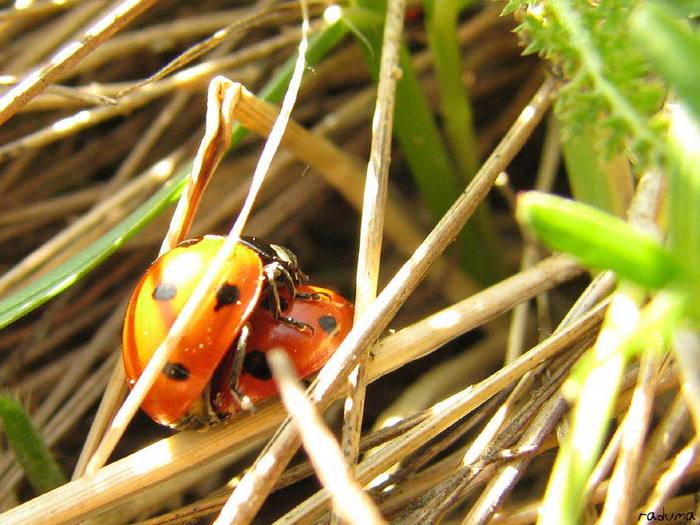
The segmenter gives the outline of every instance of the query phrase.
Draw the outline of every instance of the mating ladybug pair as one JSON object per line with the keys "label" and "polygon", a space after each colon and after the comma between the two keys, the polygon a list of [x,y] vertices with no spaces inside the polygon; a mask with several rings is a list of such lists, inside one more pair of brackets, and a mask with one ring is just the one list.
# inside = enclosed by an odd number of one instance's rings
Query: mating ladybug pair
{"label": "mating ladybug pair", "polygon": [[[301,377],[306,377],[321,368],[351,328],[354,308],[348,300],[330,290],[304,284],[306,277],[300,269],[294,254],[285,248],[250,237],[243,237],[215,280],[214,293],[207,297],[142,404],[144,411],[158,423],[180,429],[210,426],[226,419],[248,404],[254,404],[274,395],[277,390],[265,357],[267,351],[280,347],[288,353]],[[223,243],[224,237],[208,235],[194,240],[185,241],[156,260],[137,284],[127,308],[123,337],[124,364],[129,385],[133,385],[162,341]]]}

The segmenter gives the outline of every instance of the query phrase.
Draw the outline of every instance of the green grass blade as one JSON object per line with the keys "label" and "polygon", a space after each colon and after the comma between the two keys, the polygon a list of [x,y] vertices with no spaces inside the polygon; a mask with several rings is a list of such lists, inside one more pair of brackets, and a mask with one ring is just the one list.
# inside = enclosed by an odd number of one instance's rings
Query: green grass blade
{"label": "green grass blade", "polygon": [[428,0],[424,3],[426,11],[426,27],[428,42],[433,58],[440,91],[440,106],[445,129],[445,134],[452,155],[463,177],[464,182],[468,182],[477,171],[479,164],[478,146],[474,129],[471,105],[462,78],[462,67],[457,32],[460,3],[456,0]]}
{"label": "green grass blade", "polygon": [[[471,104],[462,76],[461,52],[457,38],[457,31],[460,12],[468,5],[474,3],[466,0],[426,0],[424,4],[426,12],[426,28],[429,47],[433,57],[440,94],[440,109],[444,125],[445,138],[462,184],[468,183],[477,172],[480,162]],[[478,280],[489,285],[503,275],[503,268],[499,263],[500,248],[488,205],[484,202],[477,210],[472,219],[474,233],[465,248],[463,260],[467,269],[472,268]],[[470,262],[476,254],[485,264],[477,266],[476,261]]]}
{"label": "green grass blade", "polygon": [[9,444],[12,449],[21,468],[37,494],[47,492],[67,482],[67,478],[45,445],[42,437],[34,427],[24,409],[19,402],[8,395],[0,395],[0,418],[3,424],[3,430]]}
{"label": "green grass blade", "polygon": [[671,250],[690,272],[695,273],[695,278],[688,281],[696,283],[700,266],[700,75],[697,65],[700,61],[700,35],[685,24],[674,19],[672,11],[658,4],[650,3],[643,5],[632,20],[633,34],[656,69],[676,95],[678,99],[669,105],[670,128],[666,140],[666,161],[669,184],[668,225]]}
{"label": "green grass blade", "polygon": [[[669,179],[668,187],[669,241],[670,250],[683,264],[688,275],[687,282],[692,288],[688,291],[696,297],[700,290],[700,122],[694,120],[683,104],[674,105],[671,112],[669,133],[667,138],[668,146],[667,159]],[[696,319],[700,320],[700,309],[697,305],[697,300],[693,300]]]}
{"label": "green grass blade", "polygon": [[538,525],[578,524],[585,502],[583,497],[590,475],[599,458],[612,417],[626,363],[641,351],[663,353],[674,329],[684,316],[682,300],[677,294],[660,292],[640,311],[637,307],[643,303],[646,294],[638,287],[624,283],[614,297],[609,308],[602,328],[594,347],[578,361],[564,387],[568,400],[575,403],[569,433],[562,442],[546,491]]}
{"label": "green grass blade", "polygon": [[0,302],[0,329],[29,313],[71,286],[100,264],[158,215],[164,209],[176,200],[186,181],[185,177],[179,176],[172,179],[118,225],[70,259],[36,281],[16,292]]}
{"label": "green grass blade", "polygon": [[[189,165],[180,171],[167,183],[149,199],[109,232],[57,268],[31,284],[0,301],[0,329],[34,310],[72,285],[96,267],[150,222],[178,198],[192,167]],[[313,67],[347,35],[347,27],[341,23],[334,23],[310,38],[307,60],[309,67]],[[281,99],[289,81],[296,57],[291,57],[263,89],[260,96],[271,103]],[[238,125],[232,137],[233,148],[248,131]]]}
{"label": "green grass blade", "polygon": [[580,522],[580,516],[583,509],[586,483],[599,457],[612,414],[626,362],[626,353],[621,349],[636,327],[638,320],[638,309],[634,306],[642,301],[644,294],[638,287],[628,285],[624,293],[618,292],[610,306],[600,334],[591,352],[599,363],[580,383],[571,422],[570,433],[561,446],[548,483],[538,525],[574,525]]}

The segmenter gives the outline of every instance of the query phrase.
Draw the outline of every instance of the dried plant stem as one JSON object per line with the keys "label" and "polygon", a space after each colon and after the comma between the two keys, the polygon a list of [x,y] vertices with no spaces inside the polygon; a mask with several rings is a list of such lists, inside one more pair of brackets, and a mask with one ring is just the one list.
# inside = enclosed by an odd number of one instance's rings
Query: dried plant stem
{"label": "dried plant stem", "polygon": [[[361,210],[363,201],[362,171],[359,160],[349,155],[330,141],[319,136],[337,129],[339,122],[348,121],[351,125],[361,113],[361,108],[370,104],[373,97],[372,90],[365,90],[342,106],[337,113],[331,114],[310,132],[291,121],[288,128],[283,143],[297,158],[319,171],[327,183],[337,191],[356,209]],[[389,195],[386,203],[384,220],[387,238],[402,252],[410,255],[421,242],[420,228],[407,209]],[[458,300],[471,293],[477,291],[478,287],[453,265],[446,261],[439,259],[430,275],[436,282],[441,284],[447,296],[453,300]],[[257,99],[250,102],[255,105],[255,110],[238,116],[243,126],[265,136],[269,133],[269,128],[276,115],[275,108]]]}
{"label": "dried plant stem", "polygon": [[180,15],[175,19],[133,30],[116,35],[96,49],[72,69],[70,74],[74,75],[96,69],[104,63],[137,51],[141,48],[147,48],[157,45],[164,49],[169,49],[175,46],[178,42],[214,32],[240,18],[250,11],[249,7],[244,7],[186,16]]}
{"label": "dried plant stem", "polygon": [[683,379],[683,392],[685,396],[687,406],[697,434],[700,434],[700,358],[700,336],[696,331],[688,329],[679,329],[674,336],[674,349],[676,358],[679,363],[681,372]]}
{"label": "dried plant stem", "polygon": [[5,226],[17,223],[30,223],[40,224],[51,221],[71,213],[75,213],[80,210],[91,205],[103,194],[104,187],[101,183],[91,187],[87,187],[79,190],[17,209],[4,212],[0,216],[0,226]]}
{"label": "dried plant stem", "polygon": [[[161,525],[187,522],[191,519],[208,515],[218,512],[228,499],[231,488],[237,484],[238,480],[234,479],[223,488],[215,491],[204,499],[183,507],[177,510],[138,523],[138,525]],[[412,416],[393,425],[363,437],[360,444],[360,452],[366,451],[396,437],[415,425],[427,416],[427,412]],[[275,490],[282,489],[314,474],[314,470],[310,462],[304,462],[287,469],[281,477],[275,486]]]}
{"label": "dried plant stem", "polygon": [[[498,469],[465,519],[465,523],[484,523],[490,518],[512,489],[525,470],[529,462],[528,457],[511,463],[505,468]],[[609,289],[607,285],[611,285],[608,279],[598,276],[587,288],[572,307],[556,329],[555,334],[564,329],[591,309],[597,303],[602,300]],[[558,422],[565,404],[562,395],[558,394],[547,402],[547,405],[543,408],[520,440],[517,446],[525,446],[538,438],[544,437],[540,430]],[[526,374],[520,381],[514,392],[523,391],[531,381],[531,374]]]}
{"label": "dried plant stem", "polygon": [[[495,515],[494,518],[490,523],[493,525],[524,525],[536,522],[542,502],[539,500],[534,500],[518,506],[517,508],[509,508]],[[692,507],[697,500],[697,494],[690,494],[677,497],[667,501],[669,506],[668,510],[685,512]],[[608,484],[605,480],[596,489],[592,497],[591,501],[596,504],[602,502],[608,490]],[[697,473],[700,468],[700,464],[696,460],[687,471],[688,474]],[[647,514],[647,508],[641,507],[636,509],[630,518],[638,518],[639,513]],[[647,521],[642,521],[640,525],[648,523]]]}
{"label": "dried plant stem", "polygon": [[97,13],[106,4],[105,0],[91,2],[78,6],[57,19],[47,27],[43,27],[24,38],[21,44],[17,46],[18,54],[5,66],[7,71],[24,71],[52,51],[65,40],[71,37],[74,32]]}
{"label": "dried plant stem", "polygon": [[86,436],[71,479],[75,480],[84,476],[88,461],[93,455],[114,415],[123,402],[127,391],[126,378],[124,368],[118,361],[109,378],[96,414],[87,436]]}
{"label": "dried plant stem", "polygon": [[506,403],[498,409],[484,429],[474,440],[463,456],[460,469],[452,476],[438,484],[417,502],[403,512],[401,516],[405,521],[419,523],[434,521],[474,488],[476,481],[485,468],[497,460],[506,458],[511,460],[507,469],[508,476],[490,476],[483,494],[472,507],[464,523],[485,523],[494,509],[493,502],[502,500],[534,454],[541,453],[543,443],[567,406],[561,400],[551,401],[553,395],[565,379],[567,372],[586,346],[585,342],[579,342],[561,358],[546,379],[546,383],[533,394],[531,398],[516,410],[512,402],[527,385],[525,378],[533,375],[534,371],[528,372],[510,395]]}
{"label": "dried plant stem", "polygon": [[25,279],[35,270],[53,258],[60,252],[64,252],[67,245],[84,236],[86,232],[106,227],[119,219],[115,210],[125,213],[134,205],[138,196],[161,185],[173,173],[176,162],[172,162],[170,171],[162,168],[168,165],[162,163],[152,167],[141,176],[123,187],[117,194],[106,200],[26,257],[11,270],[0,278],[0,293],[5,292],[10,288]]}
{"label": "dried plant stem", "polygon": [[[282,23],[287,20],[298,18],[299,2],[288,2],[271,6],[269,0],[251,9],[246,9],[244,14],[235,18],[233,22],[218,30],[211,36],[186,50],[154,74],[124,91],[122,95],[161,79],[218,46],[223,42],[231,38],[233,34],[238,34],[257,26],[272,22]],[[323,5],[320,0],[307,0],[307,7]]]}
{"label": "dried plant stem", "polygon": [[493,370],[502,364],[502,350],[505,340],[505,334],[501,331],[494,331],[488,333],[487,338],[471,346],[456,357],[447,360],[431,368],[403,390],[397,399],[376,418],[373,427],[374,429],[391,428],[394,421],[407,419],[417,412],[426,408],[457,390],[463,385],[476,381],[484,376],[483,370]]}
{"label": "dried plant stem", "polygon": [[[47,445],[51,446],[57,442],[84,414],[101,393],[110,370],[114,367],[114,359],[107,359],[98,370],[93,373],[73,394],[69,400],[56,412],[43,431]],[[0,501],[11,495],[11,490],[24,478],[24,472],[15,466],[3,478]]]}
{"label": "dried plant stem", "polygon": [[656,378],[660,364],[657,349],[650,348],[642,355],[638,383],[635,389],[630,406],[621,425],[623,429],[622,434],[621,446],[615,469],[611,477],[607,497],[599,523],[603,525],[613,525],[624,522],[633,508],[634,501],[633,496],[634,480],[637,478],[644,440],[648,430],[652,409]]}
{"label": "dried plant stem", "polygon": [[[95,126],[110,119],[132,112],[144,106],[157,98],[169,93],[179,86],[205,83],[208,74],[219,69],[220,63],[226,60],[222,58],[198,67],[198,74],[192,75],[182,74],[148,86],[148,88],[120,99],[116,105],[101,106],[89,109],[81,110],[70,116],[61,119],[44,128],[26,135],[18,139],[0,146],[0,160],[11,158],[24,151],[44,146],[76,133],[81,130]],[[242,73],[237,76],[241,81],[251,76]],[[238,61],[241,55],[229,59]]]}
{"label": "dried plant stem", "polygon": [[319,413],[306,397],[303,389],[299,386],[296,374],[289,358],[284,351],[280,349],[271,351],[267,355],[272,372],[279,387],[282,400],[299,432],[306,451],[321,481],[330,494],[336,511],[346,522],[357,525],[385,523],[374,504],[353,478],[350,467],[333,435],[325,425]]}
{"label": "dried plant stem", "polygon": [[78,333],[94,323],[110,311],[115,308],[115,298],[108,298],[92,305],[92,309],[86,311],[79,316],[60,327],[52,330],[51,334],[43,338],[34,345],[17,354],[13,353],[11,357],[7,358],[0,367],[0,375],[4,382],[8,382],[9,378],[15,373],[20,362],[25,365],[33,363]]}
{"label": "dried plant stem", "polygon": [[659,467],[671,451],[678,437],[685,427],[688,420],[688,413],[683,396],[679,392],[670,405],[661,421],[654,431],[647,444],[641,469],[635,485],[633,507],[639,506],[653,484]]}
{"label": "dried plant stem", "polygon": [[3,95],[0,99],[0,125],[12,117],[18,110],[33,98],[49,84],[56,80],[95,48],[154,4],[156,0],[125,0],[114,5],[114,8],[97,22],[86,30],[79,41],[72,41],[57,52],[42,66],[29,74],[16,86]]}
{"label": "dried plant stem", "polygon": [[[405,0],[392,0],[387,3],[376,103],[372,124],[372,140],[365,181],[356,279],[355,320],[360,319],[374,300],[377,292],[387,193],[392,139],[398,65],[405,6]],[[357,463],[366,391],[366,361],[369,354],[366,350],[358,359],[358,363],[348,377],[348,391],[344,407],[344,418],[342,432],[342,449],[350,466]],[[334,515],[331,524],[339,522]]]}
{"label": "dried plant stem", "polygon": [[56,11],[67,9],[75,5],[85,1],[86,0],[64,0],[60,2],[53,0],[36,0],[30,4],[24,5],[21,9],[16,6],[7,8],[0,10],[0,22],[5,22],[14,20],[25,17],[34,17],[38,15],[50,14]]}
{"label": "dried plant stem", "polygon": [[609,475],[612,469],[618,454],[623,435],[623,428],[620,424],[615,430],[601,456],[587,481],[585,491],[583,497],[583,501],[589,501],[600,483],[604,482]]}

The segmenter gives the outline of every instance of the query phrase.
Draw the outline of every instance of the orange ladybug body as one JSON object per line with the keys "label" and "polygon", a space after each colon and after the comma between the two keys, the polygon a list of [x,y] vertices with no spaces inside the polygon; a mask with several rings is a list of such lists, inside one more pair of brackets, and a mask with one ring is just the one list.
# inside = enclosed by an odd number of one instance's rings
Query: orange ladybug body
{"label": "orange ladybug body", "polygon": [[[206,298],[142,404],[143,409],[155,422],[178,429],[200,428],[213,425],[239,411],[242,399],[255,403],[272,396],[277,392],[264,353],[279,346],[288,352],[301,376],[305,377],[321,368],[352,327],[353,304],[331,290],[300,284],[306,277],[298,267],[294,254],[285,248],[252,238],[243,238],[216,278],[212,295]],[[123,335],[123,359],[129,386],[133,385],[163,340],[224,242],[224,237],[207,235],[201,238],[184,242],[160,257],[151,265],[136,287],[128,304]]]}
{"label": "orange ladybug body", "polygon": [[[212,419],[206,392],[215,369],[236,340],[238,335],[259,302],[265,279],[261,258],[251,249],[239,243],[215,281],[216,293],[206,298],[201,308],[196,314],[190,329],[181,340],[142,404],[144,411],[157,422],[168,426],[185,427]],[[221,246],[225,238],[216,236],[206,236],[192,241],[186,241],[157,259],[148,269],[134,290],[127,309],[123,334],[123,358],[129,386],[133,385],[160,344]]]}
{"label": "orange ladybug body", "polygon": [[[297,297],[292,299],[287,293],[282,294],[282,312],[285,317],[276,320],[266,308],[257,308],[249,319],[250,335],[247,342],[242,372],[238,380],[238,390],[255,404],[277,394],[277,387],[267,363],[265,353],[272,349],[280,348],[286,351],[294,364],[298,375],[303,378],[319,370],[338,347],[352,327],[354,308],[348,300],[331,290],[309,285],[302,285],[297,288]],[[235,356],[230,352],[217,371],[212,382],[212,404],[216,412],[222,417],[238,412],[240,408],[227,381],[231,374]]]}

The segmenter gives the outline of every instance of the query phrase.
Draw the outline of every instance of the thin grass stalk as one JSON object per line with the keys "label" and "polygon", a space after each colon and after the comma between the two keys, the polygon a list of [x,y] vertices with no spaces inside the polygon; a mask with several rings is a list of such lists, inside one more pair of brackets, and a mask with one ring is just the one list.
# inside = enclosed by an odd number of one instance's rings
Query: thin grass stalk
{"label": "thin grass stalk", "polygon": [[56,19],[46,26],[34,31],[23,38],[23,42],[18,47],[19,53],[4,67],[9,71],[25,71],[54,50],[64,41],[69,38],[85,23],[108,3],[104,0],[91,2],[78,6]]}
{"label": "thin grass stalk", "polygon": [[642,507],[645,514],[644,518],[639,519],[640,523],[646,523],[646,517],[649,513],[658,514],[662,509],[664,504],[680,487],[684,480],[684,477],[697,461],[700,448],[695,437],[680,451],[676,454],[665,471],[658,480],[654,488],[652,493]]}
{"label": "thin grass stalk", "polygon": [[268,358],[273,374],[278,385],[283,403],[300,433],[306,451],[321,481],[330,494],[339,517],[348,523],[356,525],[371,524],[377,525],[385,523],[373,502],[353,478],[351,468],[335,438],[314,406],[306,397],[304,391],[299,385],[292,363],[283,350],[269,351]]}
{"label": "thin grass stalk", "polygon": [[[526,372],[535,368],[540,364],[574,342],[590,335],[590,329],[596,329],[605,308],[597,308],[562,332],[554,335],[516,360],[479,383],[456,394],[435,405],[431,417],[390,443],[358,465],[356,475],[360,482],[367,483],[376,477],[407,454],[414,451],[441,432],[510,385]],[[300,519],[310,520],[318,518],[326,501],[326,496],[322,493],[317,493],[278,522],[281,525],[295,522]]]}
{"label": "thin grass stalk", "polygon": [[611,476],[608,493],[599,523],[603,525],[613,525],[625,521],[632,510],[634,502],[633,493],[634,482],[637,477],[642,457],[642,450],[644,442],[650,423],[656,378],[660,365],[659,349],[650,348],[642,355],[638,383],[635,389],[629,409],[621,425],[623,430],[620,450],[615,468]]}
{"label": "thin grass stalk", "polygon": [[639,506],[653,484],[659,467],[671,451],[680,435],[686,427],[688,420],[688,412],[682,394],[678,393],[672,402],[660,422],[654,430],[645,448],[643,462],[635,485],[633,507]]}
{"label": "thin grass stalk", "polygon": [[[391,0],[387,4],[376,103],[372,124],[372,141],[366,175],[362,211],[357,271],[354,321],[360,320],[376,297],[378,284],[381,250],[383,238],[385,206],[387,197],[397,79],[397,72],[405,6],[404,0]],[[341,446],[349,465],[355,465],[358,459],[360,438],[366,393],[366,364],[368,353],[364,352],[353,371],[348,375],[348,391],[345,403]],[[337,523],[338,519],[335,515],[330,522]]]}
{"label": "thin grass stalk", "polygon": [[[547,121],[547,129],[539,164],[535,184],[536,191],[550,192],[554,182],[560,159],[559,130],[555,119],[550,116]],[[509,362],[521,354],[524,348],[529,308],[529,303],[522,303],[515,308],[512,314],[505,362]],[[521,257],[520,269],[524,270],[537,262],[540,258],[537,246],[529,235],[524,236],[525,244]],[[545,329],[538,323],[540,329]]]}
{"label": "thin grass stalk", "polygon": [[12,117],[18,110],[38,94],[44,87],[57,79],[103,42],[153,5],[156,0],[126,0],[115,3],[113,8],[103,17],[85,31],[79,40],[75,40],[63,47],[41,66],[30,73],[15,87],[11,89],[0,98],[0,125]]}
{"label": "thin grass stalk", "polygon": [[[530,400],[515,411],[512,406],[506,405],[499,408],[463,455],[459,470],[455,475],[439,484],[412,506],[402,511],[400,519],[407,522],[423,523],[434,522],[474,488],[475,481],[486,467],[504,458],[510,460],[507,470],[511,477],[505,478],[491,475],[483,495],[472,507],[464,523],[484,523],[493,511],[490,498],[496,497],[502,499],[507,492],[504,488],[512,484],[512,477],[524,469],[512,468],[513,462],[521,466],[529,462],[532,456],[540,452],[545,440],[563,412],[557,403],[549,403],[564,380],[571,366],[587,346],[588,342],[578,342],[553,370],[544,386],[536,391]],[[525,381],[521,381],[509,397],[509,401],[513,398]],[[525,377],[530,376],[535,372],[531,371]]]}

